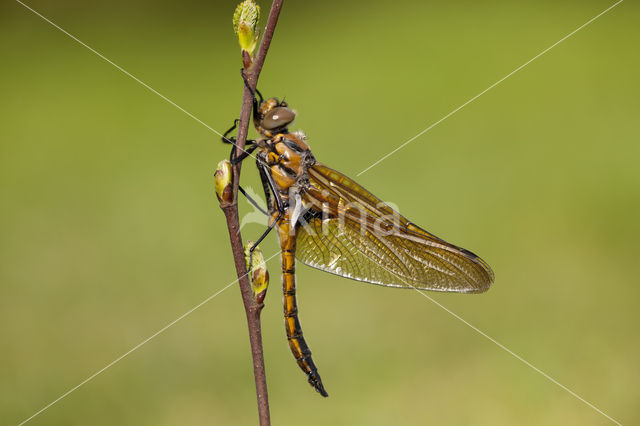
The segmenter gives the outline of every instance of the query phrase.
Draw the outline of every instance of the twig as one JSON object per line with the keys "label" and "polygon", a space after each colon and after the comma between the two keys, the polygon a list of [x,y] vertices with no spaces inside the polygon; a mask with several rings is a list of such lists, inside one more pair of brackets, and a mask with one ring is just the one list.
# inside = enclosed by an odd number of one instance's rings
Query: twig
{"label": "twig", "polygon": [[[264,305],[255,301],[247,273],[242,239],[239,228],[239,221],[237,200],[239,181],[242,163],[240,162],[233,166],[232,182],[233,196],[231,203],[220,203],[226,218],[232,251],[242,297],[247,319],[252,355],[260,424],[262,426],[270,426],[270,418],[261,333],[260,313]],[[243,58],[245,76],[251,88],[255,90],[274,32],[282,5],[283,0],[273,0],[264,34],[252,64],[246,54]],[[253,101],[252,95],[248,88],[244,88],[235,152],[237,157],[243,152],[246,142]]]}

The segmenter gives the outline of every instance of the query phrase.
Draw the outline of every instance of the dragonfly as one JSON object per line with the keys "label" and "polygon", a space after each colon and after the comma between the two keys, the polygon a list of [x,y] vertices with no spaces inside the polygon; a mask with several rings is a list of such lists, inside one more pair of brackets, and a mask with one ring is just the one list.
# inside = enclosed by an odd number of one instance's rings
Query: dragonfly
{"label": "dragonfly", "polygon": [[[235,164],[250,156],[254,156],[264,190],[268,212],[263,210],[240,186],[240,191],[259,209],[269,216],[269,224],[266,230],[250,249],[250,253],[275,228],[280,242],[284,301],[285,331],[292,354],[313,388],[324,397],[328,396],[303,334],[298,315],[296,296],[296,260],[314,268],[354,280],[390,287],[448,292],[479,293],[487,291],[494,280],[494,273],[487,263],[470,251],[447,242],[411,222],[347,176],[317,161],[311,151],[304,133],[300,131],[288,131],[297,114],[286,102],[273,97],[265,100],[258,90],[253,91],[245,81],[253,95],[253,123],[260,136],[257,140],[247,140],[247,146],[239,156],[232,147],[231,162]],[[238,119],[223,137],[223,142],[235,144],[235,138],[228,135],[237,127]]]}

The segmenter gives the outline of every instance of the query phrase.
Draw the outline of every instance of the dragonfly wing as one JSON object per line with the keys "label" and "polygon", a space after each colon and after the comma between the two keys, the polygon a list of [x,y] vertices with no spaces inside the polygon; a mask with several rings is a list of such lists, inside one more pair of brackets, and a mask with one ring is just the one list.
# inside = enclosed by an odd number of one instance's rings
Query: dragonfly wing
{"label": "dragonfly wing", "polygon": [[[446,242],[414,225],[349,178],[325,166],[318,164],[309,169],[311,188],[305,195],[317,214],[307,215],[307,223],[300,226],[298,230],[296,255],[300,261],[310,266],[348,278],[387,286],[456,292],[482,292],[488,289],[494,278],[491,268],[475,254]],[[320,213],[324,207],[324,219]]]}

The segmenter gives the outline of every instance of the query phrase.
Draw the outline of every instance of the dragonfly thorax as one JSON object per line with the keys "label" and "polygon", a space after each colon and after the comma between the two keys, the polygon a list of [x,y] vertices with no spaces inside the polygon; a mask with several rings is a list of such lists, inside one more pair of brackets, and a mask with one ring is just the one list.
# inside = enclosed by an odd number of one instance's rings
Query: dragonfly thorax
{"label": "dragonfly thorax", "polygon": [[305,135],[301,132],[277,134],[272,138],[263,141],[263,149],[261,154],[269,169],[279,192],[287,194],[292,187],[304,186],[308,179],[308,168],[315,164],[315,159],[309,148],[305,140]]}

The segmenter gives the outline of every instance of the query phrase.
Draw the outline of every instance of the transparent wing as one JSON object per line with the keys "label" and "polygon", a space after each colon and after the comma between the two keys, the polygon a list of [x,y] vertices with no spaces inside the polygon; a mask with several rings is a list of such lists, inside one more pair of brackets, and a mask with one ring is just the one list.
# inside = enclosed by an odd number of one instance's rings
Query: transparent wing
{"label": "transparent wing", "polygon": [[348,278],[387,286],[457,292],[485,292],[494,280],[494,275],[489,266],[475,254],[446,242],[414,225],[349,178],[321,164],[316,164],[309,169],[311,188],[304,196],[307,206],[311,208],[297,232],[296,257],[307,265]]}

